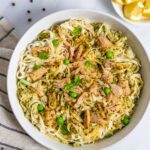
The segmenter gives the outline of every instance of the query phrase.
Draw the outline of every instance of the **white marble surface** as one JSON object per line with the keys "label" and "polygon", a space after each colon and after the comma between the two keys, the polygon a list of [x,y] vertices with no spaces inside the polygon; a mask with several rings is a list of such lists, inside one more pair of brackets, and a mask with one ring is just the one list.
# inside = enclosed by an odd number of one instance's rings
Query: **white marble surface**
{"label": "white marble surface", "polygon": [[[115,16],[119,18],[113,9],[111,5],[111,0],[33,0],[33,3],[30,3],[30,0],[0,0],[0,16],[5,16],[15,28],[17,33],[21,37],[26,30],[33,24],[41,18],[51,13],[59,10],[75,8],[90,9],[98,10],[101,11],[106,12]],[[147,111],[141,121],[131,133],[122,140],[115,144],[110,147],[103,149],[106,150],[150,150],[150,104],[147,110]],[[147,52],[150,57],[150,26],[144,27],[146,26],[135,26],[135,25],[124,22],[138,37],[141,40],[145,47]],[[16,4],[13,8],[11,5],[12,2],[15,2]],[[32,18],[32,22],[27,22],[28,18]],[[31,10],[31,14],[27,14],[27,10]],[[42,8],[46,8],[45,12],[42,11]]]}

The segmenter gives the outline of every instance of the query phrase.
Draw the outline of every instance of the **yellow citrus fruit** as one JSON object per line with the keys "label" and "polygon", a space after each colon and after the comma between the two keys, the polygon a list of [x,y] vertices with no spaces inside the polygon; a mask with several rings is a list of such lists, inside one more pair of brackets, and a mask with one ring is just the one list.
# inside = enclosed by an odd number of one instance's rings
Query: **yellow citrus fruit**
{"label": "yellow citrus fruit", "polygon": [[142,2],[146,0],[112,0],[115,2],[121,5],[127,4],[138,1],[142,1]]}
{"label": "yellow citrus fruit", "polygon": [[148,17],[150,17],[150,0],[146,0],[144,4],[145,8],[144,6],[143,12],[143,16]]}
{"label": "yellow citrus fruit", "polygon": [[123,0],[124,5],[125,4],[128,4],[133,2],[140,1],[138,0]]}
{"label": "yellow citrus fruit", "polygon": [[121,5],[125,4],[124,3],[123,1],[125,0],[112,0],[115,2]]}
{"label": "yellow citrus fruit", "polygon": [[142,12],[144,7],[143,3],[140,1],[135,1],[137,2],[130,3],[123,6],[123,12],[125,17],[133,21],[137,21],[141,20],[142,16]]}

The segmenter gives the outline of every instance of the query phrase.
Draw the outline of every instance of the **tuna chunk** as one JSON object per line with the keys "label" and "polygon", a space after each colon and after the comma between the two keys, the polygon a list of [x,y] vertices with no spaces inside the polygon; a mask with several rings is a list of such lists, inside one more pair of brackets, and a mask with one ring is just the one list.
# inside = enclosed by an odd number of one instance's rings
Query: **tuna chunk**
{"label": "tuna chunk", "polygon": [[70,82],[70,79],[69,78],[65,78],[61,80],[54,80],[56,81],[52,84],[56,87],[59,88],[64,88],[65,85]]}
{"label": "tuna chunk", "polygon": [[113,68],[115,64],[113,64],[115,63],[109,60],[106,60],[105,65],[104,63],[105,68]]}
{"label": "tuna chunk", "polygon": [[71,43],[67,42],[69,41],[64,40],[63,43],[66,47],[72,47]]}
{"label": "tuna chunk", "polygon": [[112,93],[108,95],[108,101],[114,104],[117,104],[119,102],[119,98]]}
{"label": "tuna chunk", "polygon": [[131,91],[128,80],[122,80],[119,82],[120,88],[121,86],[123,90],[123,94],[126,96],[128,96],[131,92]]}
{"label": "tuna chunk", "polygon": [[31,77],[33,81],[35,81],[41,78],[43,78],[41,77],[47,73],[47,69],[45,67],[41,67],[41,68],[31,73],[30,76]]}
{"label": "tuna chunk", "polygon": [[29,89],[35,93],[40,97],[44,96],[44,93],[40,90],[38,88],[30,87]]}
{"label": "tuna chunk", "polygon": [[119,86],[115,84],[111,84],[111,89],[113,93],[115,96],[120,97],[123,93],[123,89]]}
{"label": "tuna chunk", "polygon": [[72,43],[67,42],[69,41],[64,40],[63,43],[67,48],[68,46],[68,50],[69,56],[66,57],[69,58],[71,60],[72,60],[74,55],[74,51],[75,51],[71,44]]}
{"label": "tuna chunk", "polygon": [[80,45],[78,49],[77,50],[76,56],[75,57],[76,59],[80,59],[81,56],[83,52],[83,45]]}
{"label": "tuna chunk", "polygon": [[73,100],[72,96],[71,98],[67,93],[64,93],[64,97],[65,101],[70,102],[74,101]]}
{"label": "tuna chunk", "polygon": [[90,115],[90,121],[91,123],[95,123],[103,126],[104,125],[107,123],[105,120],[100,117],[100,115],[92,112]]}
{"label": "tuna chunk", "polygon": [[90,122],[90,110],[86,110],[84,113],[84,118],[83,123],[85,128],[89,128]]}
{"label": "tuna chunk", "polygon": [[84,91],[83,90],[80,86],[75,86],[72,90],[72,91],[77,93],[80,94]]}
{"label": "tuna chunk", "polygon": [[78,99],[74,106],[77,107],[79,107],[83,102],[87,100],[88,93],[86,92],[84,92]]}
{"label": "tuna chunk", "polygon": [[102,75],[102,79],[106,82],[110,84],[113,82],[113,77],[111,73],[107,70],[104,70],[103,74]]}
{"label": "tuna chunk", "polygon": [[82,68],[83,67],[80,67],[71,72],[71,76],[73,76],[78,75],[80,71]]}
{"label": "tuna chunk", "polygon": [[46,126],[51,127],[54,125],[55,125],[56,121],[56,116],[55,111],[50,109],[46,107],[45,110],[46,108],[46,110],[43,115],[43,119]]}
{"label": "tuna chunk", "polygon": [[69,65],[70,68],[74,68],[81,67],[83,65],[84,61],[77,61],[75,62],[74,62],[70,64]]}
{"label": "tuna chunk", "polygon": [[105,49],[109,49],[112,45],[112,44],[106,37],[101,35],[99,38],[100,46]]}
{"label": "tuna chunk", "polygon": [[90,92],[95,95],[98,95],[99,93],[99,91],[97,83],[93,83],[90,88]]}

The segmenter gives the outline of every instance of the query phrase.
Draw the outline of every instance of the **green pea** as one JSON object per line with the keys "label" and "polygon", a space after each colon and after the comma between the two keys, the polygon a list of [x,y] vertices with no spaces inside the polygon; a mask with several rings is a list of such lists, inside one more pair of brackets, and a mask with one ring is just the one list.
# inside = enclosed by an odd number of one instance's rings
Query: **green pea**
{"label": "green pea", "polygon": [[64,124],[64,120],[62,116],[58,116],[60,117],[57,117],[56,122],[57,120],[57,124],[61,126],[62,125]]}
{"label": "green pea", "polygon": [[72,32],[73,35],[75,36],[79,36],[81,34],[82,30],[82,29],[79,25],[77,28],[76,26]]}
{"label": "green pea", "polygon": [[48,32],[41,32],[38,37],[39,40],[41,40],[45,39],[50,38],[50,33]]}
{"label": "green pea", "polygon": [[87,67],[92,67],[93,65],[94,64],[90,61],[89,60],[85,61],[84,65]]}
{"label": "green pea", "polygon": [[42,51],[44,52],[40,52],[38,56],[40,59],[48,59],[49,55],[49,53],[47,52]]}
{"label": "green pea", "polygon": [[33,68],[33,70],[37,70],[40,69],[41,66],[36,64],[35,64]]}
{"label": "green pea", "polygon": [[41,112],[45,110],[45,109],[44,105],[40,104],[37,106],[38,111]]}
{"label": "green pea", "polygon": [[68,83],[70,84],[65,85],[64,89],[66,90],[70,90],[76,85],[73,83]]}
{"label": "green pea", "polygon": [[20,80],[21,85],[26,86],[30,85],[29,84],[29,82],[27,80],[23,79]]}
{"label": "green pea", "polygon": [[80,77],[79,76],[75,76],[74,81],[74,82],[77,86],[80,82]]}
{"label": "green pea", "polygon": [[56,39],[52,40],[53,47],[54,46],[58,46],[59,44],[59,43],[58,39]]}
{"label": "green pea", "polygon": [[107,51],[106,54],[106,58],[110,59],[113,58],[113,52],[111,51]]}
{"label": "green pea", "polygon": [[67,128],[67,125],[63,124],[61,127],[61,132],[63,135],[67,135],[69,132]]}
{"label": "green pea", "polygon": [[104,93],[107,95],[111,93],[111,89],[109,87],[105,87],[104,89]]}
{"label": "green pea", "polygon": [[130,120],[130,118],[126,116],[125,118],[124,116],[124,119],[122,121],[123,124],[125,125],[129,124]]}
{"label": "green pea", "polygon": [[73,98],[75,98],[79,95],[75,92],[70,92],[69,95]]}
{"label": "green pea", "polygon": [[65,66],[66,65],[70,64],[70,60],[69,59],[65,59],[64,62]]}

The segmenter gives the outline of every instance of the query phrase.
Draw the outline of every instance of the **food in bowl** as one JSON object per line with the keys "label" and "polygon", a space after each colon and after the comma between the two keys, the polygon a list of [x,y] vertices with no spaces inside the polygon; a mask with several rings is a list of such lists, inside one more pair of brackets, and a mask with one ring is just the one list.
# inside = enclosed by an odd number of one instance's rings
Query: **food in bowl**
{"label": "food in bowl", "polygon": [[127,42],[127,38],[121,32],[117,31],[106,24],[98,22],[94,22],[84,19],[71,19],[64,22],[58,23],[41,32],[34,41],[27,45],[25,52],[21,55],[17,72],[17,93],[20,104],[24,112],[26,118],[37,128],[43,133],[51,137],[53,137],[66,144],[70,144],[74,146],[80,146],[84,144],[93,143],[99,140],[113,135],[117,131],[121,129],[129,123],[134,108],[139,97],[143,82],[141,75],[139,71],[141,66],[139,61],[130,47]]}
{"label": "food in bowl", "polygon": [[146,21],[150,21],[150,0],[112,0],[122,6],[122,10],[124,17],[132,21],[142,21],[142,20]]}

